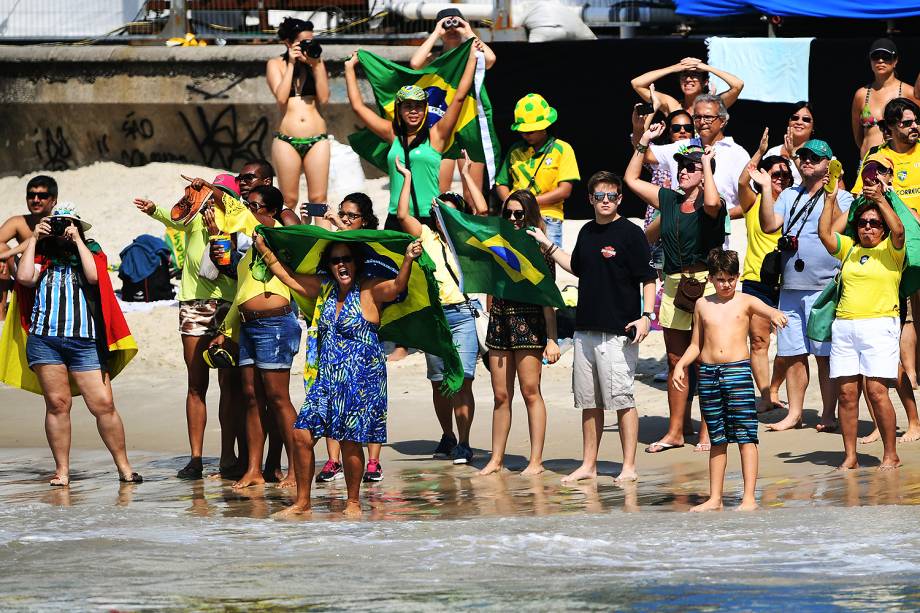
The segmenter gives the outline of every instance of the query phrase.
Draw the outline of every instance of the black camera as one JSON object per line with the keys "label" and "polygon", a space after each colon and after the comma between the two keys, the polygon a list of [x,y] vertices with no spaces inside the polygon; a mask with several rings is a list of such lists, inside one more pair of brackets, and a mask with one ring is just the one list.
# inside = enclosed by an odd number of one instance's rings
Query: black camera
{"label": "black camera", "polygon": [[319,42],[314,39],[309,40],[300,41],[299,45],[301,52],[308,57],[314,59],[318,59],[322,53],[322,48]]}
{"label": "black camera", "polygon": [[787,252],[797,252],[799,245],[797,236],[789,235],[783,235],[778,240],[777,246],[780,251]]}
{"label": "black camera", "polygon": [[71,219],[60,217],[50,217],[48,220],[51,232],[51,236],[62,237],[67,227],[69,227],[73,223]]}

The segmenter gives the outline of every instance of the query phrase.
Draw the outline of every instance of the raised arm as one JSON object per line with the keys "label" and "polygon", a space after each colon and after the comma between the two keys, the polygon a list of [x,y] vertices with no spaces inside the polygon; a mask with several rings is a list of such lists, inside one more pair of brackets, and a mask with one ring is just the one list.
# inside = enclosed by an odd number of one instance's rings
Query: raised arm
{"label": "raised arm", "polygon": [[412,69],[418,70],[427,64],[431,57],[434,46],[437,41],[444,32],[443,23],[446,17],[438,21],[434,29],[426,39],[416,50],[410,59],[409,64]]}
{"label": "raised arm", "polygon": [[422,252],[421,242],[417,240],[409,244],[407,247],[403,261],[397,276],[393,279],[387,280],[382,280],[375,282],[371,290],[374,301],[378,309],[384,304],[396,300],[407,288],[411,272],[412,263],[420,257]]}
{"label": "raised arm", "polygon": [[889,187],[880,181],[872,185],[866,185],[863,189],[863,195],[877,204],[882,217],[889,229],[889,237],[893,246],[899,250],[903,248],[905,241],[905,230],[903,224],[885,195]]}
{"label": "raised arm", "polygon": [[94,285],[98,285],[98,272],[93,255],[82,238],[76,226],[70,225],[65,230],[64,237],[75,244],[84,276],[89,284]]}
{"label": "raised arm", "polygon": [[818,234],[821,241],[828,253],[832,255],[836,254],[838,247],[838,240],[837,235],[833,230],[834,213],[837,206],[836,201],[837,191],[836,187],[833,192],[829,194],[825,200],[818,223]]}
{"label": "raised arm", "polygon": [[761,230],[766,234],[770,234],[781,228],[783,224],[783,218],[775,213],[774,200],[772,188],[761,191],[761,203],[759,213],[759,218],[761,226]]}
{"label": "raised arm", "polygon": [[319,295],[322,285],[322,276],[315,274],[300,274],[295,272],[289,267],[278,259],[265,242],[261,234],[255,233],[252,238],[255,248],[262,257],[265,264],[275,276],[291,289],[308,298],[314,298]]}
{"label": "raised arm", "polygon": [[376,135],[390,144],[395,139],[391,122],[377,114],[364,103],[358,86],[355,68],[358,62],[358,56],[356,51],[344,64],[347,95],[352,109],[362,122]]}
{"label": "raised arm", "polygon": [[703,198],[704,212],[712,218],[717,218],[723,205],[714,177],[711,163],[715,154],[713,146],[707,146],[701,159],[702,165],[704,182],[703,187]]}
{"label": "raised arm", "polygon": [[454,128],[459,118],[462,106],[473,84],[475,70],[477,58],[477,52],[482,51],[481,43],[477,38],[471,46],[464,72],[459,82],[454,96],[441,119],[434,125],[431,134],[433,147],[442,152]]}
{"label": "raised arm", "polygon": [[472,176],[470,171],[471,163],[467,150],[463,148],[462,152],[465,162],[461,171],[461,175],[463,184],[471,198],[470,204],[475,215],[484,216],[488,215],[488,204],[482,192],[481,187]]}
{"label": "raised arm", "polygon": [[283,109],[289,100],[296,66],[296,58],[304,57],[299,47],[296,45],[290,49],[286,60],[282,58],[274,58],[268,61],[266,68],[266,78],[269,88],[274,96],[279,107]]}
{"label": "raised arm", "polygon": [[330,96],[330,92],[328,78],[328,73],[322,58],[308,58],[307,63],[309,69],[313,71],[313,76],[316,90],[315,101],[322,106],[328,103]]}
{"label": "raised arm", "polygon": [[571,262],[571,255],[550,241],[543,231],[538,228],[534,228],[525,230],[529,235],[536,239],[544,253],[550,257],[567,272],[572,273]]}
{"label": "raised arm", "polygon": [[719,94],[725,106],[730,107],[736,102],[744,86],[744,81],[732,74],[701,62],[697,68],[702,71],[707,71],[715,75],[724,81],[729,85],[729,89]]}
{"label": "raised arm", "polygon": [[50,226],[47,220],[42,220],[36,225],[33,236],[26,241],[26,247],[20,260],[16,273],[16,281],[22,285],[29,288],[34,287],[38,280],[39,272],[35,265],[35,253],[37,242],[50,234]]}
{"label": "raised arm", "polygon": [[[738,181],[738,191],[739,203],[742,210],[745,213],[751,208],[756,200],[757,193],[750,187],[750,182],[759,163],[769,146],[769,128],[765,127],[758,149],[743,170]],[[755,178],[762,191],[771,188],[769,183],[765,187]]]}
{"label": "raised arm", "polygon": [[629,188],[644,201],[655,208],[659,208],[658,196],[660,187],[640,178],[643,161],[646,153],[651,153],[647,150],[649,143],[664,132],[664,124],[658,123],[653,125],[643,133],[639,140],[639,145],[635,150],[624,173],[624,180]]}
{"label": "raised arm", "polygon": [[[671,74],[677,73],[684,69],[682,63],[678,63],[671,66],[650,71],[636,77],[631,82],[631,86],[642,99],[647,102],[651,102],[650,86],[658,80]],[[656,94],[660,97],[662,106],[669,112],[682,108],[681,104],[674,98],[666,94],[659,92]]]}
{"label": "raised arm", "polygon": [[422,230],[422,225],[417,218],[411,215],[409,207],[411,198],[412,182],[412,176],[410,171],[403,164],[399,156],[397,156],[395,162],[397,170],[404,178],[403,184],[398,201],[397,210],[397,218],[403,230],[407,233],[417,238],[421,236]]}

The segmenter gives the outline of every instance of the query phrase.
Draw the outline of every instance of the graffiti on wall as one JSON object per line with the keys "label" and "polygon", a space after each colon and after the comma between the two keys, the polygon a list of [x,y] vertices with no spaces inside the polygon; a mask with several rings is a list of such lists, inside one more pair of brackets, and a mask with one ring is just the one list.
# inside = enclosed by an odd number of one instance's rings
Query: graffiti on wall
{"label": "graffiti on wall", "polygon": [[35,152],[44,170],[59,171],[68,169],[71,165],[71,159],[73,155],[73,151],[64,133],[63,127],[59,125],[54,128],[36,128],[33,134]]}
{"label": "graffiti on wall", "polygon": [[268,132],[268,119],[264,116],[258,119],[253,126],[240,126],[235,106],[229,105],[209,120],[203,106],[197,106],[190,119],[183,111],[178,112],[188,133],[205,165],[228,169],[239,163],[254,159],[265,158],[262,144]]}

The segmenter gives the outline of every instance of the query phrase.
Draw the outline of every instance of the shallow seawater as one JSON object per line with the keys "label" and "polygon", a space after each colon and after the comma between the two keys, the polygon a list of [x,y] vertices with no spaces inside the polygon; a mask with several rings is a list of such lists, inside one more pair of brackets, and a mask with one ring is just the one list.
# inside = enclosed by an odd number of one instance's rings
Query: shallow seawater
{"label": "shallow seawater", "polygon": [[[138,453],[134,465],[148,480],[140,485],[118,485],[108,457],[100,453],[74,452],[75,480],[69,490],[49,488],[36,466],[48,467],[47,450],[0,450],[0,610],[327,610],[347,608],[398,611],[449,609],[536,611],[557,610],[769,611],[918,610],[920,602],[920,473],[906,469],[885,473],[872,470],[761,481],[761,512],[694,515],[683,513],[705,490],[705,474],[674,474],[621,489],[604,478],[599,485],[561,486],[555,473],[536,480],[518,476],[472,478],[472,469],[427,462],[389,462],[385,482],[366,488],[364,521],[343,521],[340,514],[344,492],[341,482],[314,489],[315,521],[278,522],[266,518],[284,506],[291,495],[269,486],[236,493],[222,481],[182,482],[172,478],[182,459]],[[737,475],[730,475],[727,507],[737,504]]]}

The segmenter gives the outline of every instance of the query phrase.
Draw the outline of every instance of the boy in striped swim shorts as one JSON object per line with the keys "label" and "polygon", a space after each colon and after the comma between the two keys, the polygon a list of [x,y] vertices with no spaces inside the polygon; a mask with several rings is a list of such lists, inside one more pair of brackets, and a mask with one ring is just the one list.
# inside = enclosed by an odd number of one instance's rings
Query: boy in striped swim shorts
{"label": "boy in striped swim shorts", "polygon": [[758,425],[748,343],[751,316],[758,315],[771,321],[774,326],[784,327],[788,320],[780,310],[769,307],[757,297],[735,292],[739,274],[738,253],[717,248],[710,252],[707,260],[709,281],[717,289],[715,294],[702,297],[696,302],[691,343],[675,367],[673,378],[675,387],[682,390],[686,384],[686,368],[700,358],[698,387],[701,409],[711,437],[710,460],[710,494],[707,501],[690,509],[696,512],[723,509],[722,497],[727,460],[728,443],[738,443],[740,452],[743,478],[743,496],[738,510],[756,510],[755,488],[758,469]]}

